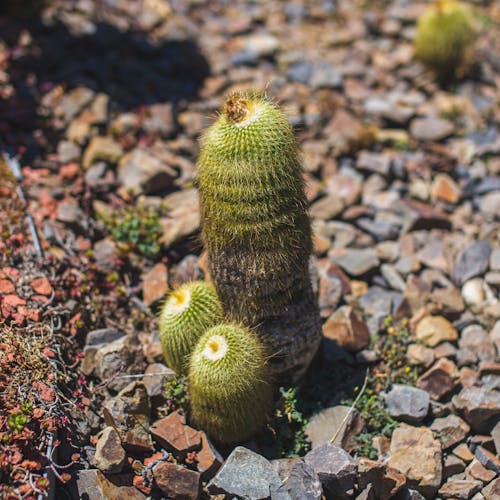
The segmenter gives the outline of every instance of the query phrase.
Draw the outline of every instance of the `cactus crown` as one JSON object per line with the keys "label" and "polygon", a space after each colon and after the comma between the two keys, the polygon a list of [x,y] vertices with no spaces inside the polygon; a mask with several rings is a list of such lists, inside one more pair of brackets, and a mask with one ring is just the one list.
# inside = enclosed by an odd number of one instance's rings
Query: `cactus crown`
{"label": "cactus crown", "polygon": [[232,443],[245,439],[255,433],[263,424],[266,416],[272,405],[272,390],[264,351],[257,337],[247,329],[235,324],[220,324],[210,329],[200,338],[191,357],[189,374],[190,397],[193,420],[204,429],[215,439],[221,442]]}
{"label": "cactus crown", "polygon": [[464,70],[471,57],[472,44],[476,36],[476,31],[474,27],[472,11],[466,6],[452,0],[438,0],[425,10],[418,20],[415,42],[415,52],[417,57],[434,71],[439,80],[445,81],[451,78],[458,72]]}
{"label": "cactus crown", "polygon": [[159,322],[160,332],[160,340],[167,365],[179,373],[186,372],[190,354],[196,342],[203,333],[222,319],[222,308],[214,288],[208,283],[201,281],[192,281],[185,284],[170,293],[161,309]]}

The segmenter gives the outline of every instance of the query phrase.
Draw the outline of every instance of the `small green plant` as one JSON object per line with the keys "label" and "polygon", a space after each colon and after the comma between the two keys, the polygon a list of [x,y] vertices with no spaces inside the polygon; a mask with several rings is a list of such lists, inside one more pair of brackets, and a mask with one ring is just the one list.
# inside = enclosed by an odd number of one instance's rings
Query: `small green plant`
{"label": "small green plant", "polygon": [[439,80],[445,82],[453,77],[467,65],[471,57],[473,43],[476,37],[473,15],[468,7],[458,2],[451,0],[437,0],[426,9],[418,20],[416,36],[414,41],[416,57],[433,70]]}
{"label": "small green plant", "polygon": [[234,324],[222,324],[209,329],[199,340],[191,357],[189,372],[189,382],[191,413],[193,421],[203,429],[215,440],[223,444],[232,444],[249,438],[262,428],[272,408],[272,388],[263,347],[257,337],[249,330]]}
{"label": "small green plant", "polygon": [[255,328],[273,355],[270,362],[275,377],[289,383],[301,378],[307,369],[319,345],[321,338],[321,327],[316,297],[312,290],[309,272],[309,258],[312,250],[311,229],[297,144],[293,130],[280,108],[262,92],[236,92],[228,96],[217,121],[205,132],[201,142],[198,177],[203,242],[208,254],[210,274],[226,312],[232,320]]}
{"label": "small green plant", "polygon": [[166,402],[164,412],[168,414],[180,409],[187,411],[189,404],[189,399],[187,379],[185,376],[179,376],[175,375],[168,380],[165,385],[165,396]]}
{"label": "small green plant", "polygon": [[159,218],[158,212],[152,207],[146,207],[140,203],[136,206],[127,206],[123,208],[115,210],[108,214],[102,213],[98,214],[98,218],[104,223],[107,229],[115,240],[120,243],[120,250],[124,253],[133,252],[137,252],[149,258],[154,258],[158,256],[161,250],[161,246],[159,240],[162,233],[162,228]]}
{"label": "small green plant", "polygon": [[161,309],[159,319],[160,340],[165,360],[168,366],[179,374],[187,373],[191,353],[196,343],[206,330],[214,326],[222,320],[222,307],[213,286],[203,281],[193,281],[184,284],[170,293]]}
{"label": "small green plant", "polygon": [[[406,359],[406,348],[410,338],[410,333],[407,320],[396,321],[390,316],[385,319],[383,330],[372,340],[372,346],[380,351],[381,364],[368,377],[365,390],[359,398],[355,406],[364,418],[367,431],[355,437],[358,445],[355,449],[356,454],[373,459],[377,459],[377,453],[372,443],[374,436],[384,436],[390,438],[394,429],[400,424],[387,413],[381,393],[388,390],[394,384],[415,385],[418,374],[417,368],[408,366]],[[354,399],[346,399],[342,403],[350,406]]]}

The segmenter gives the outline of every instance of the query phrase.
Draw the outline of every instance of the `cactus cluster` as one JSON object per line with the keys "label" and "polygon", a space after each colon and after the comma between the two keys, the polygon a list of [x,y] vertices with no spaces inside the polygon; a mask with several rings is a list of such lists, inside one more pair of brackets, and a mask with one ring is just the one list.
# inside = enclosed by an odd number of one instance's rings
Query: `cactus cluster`
{"label": "cactus cluster", "polygon": [[439,80],[445,82],[457,75],[458,71],[463,71],[471,58],[472,49],[476,34],[471,10],[467,6],[452,0],[438,0],[426,9],[418,19],[417,30],[414,42],[416,57],[433,70]]}
{"label": "cactus cluster", "polygon": [[255,335],[246,328],[233,324],[222,324],[207,330],[197,343],[191,358],[189,374],[189,384],[192,419],[212,437],[219,442],[228,444],[241,441],[250,437],[261,428],[269,411],[272,407],[272,387],[269,381],[269,374],[262,345]]}
{"label": "cactus cluster", "polygon": [[203,243],[208,253],[210,274],[226,312],[231,320],[257,329],[258,333],[273,355],[271,359],[273,371],[278,380],[295,381],[303,375],[319,345],[321,329],[316,297],[312,290],[309,272],[309,260],[312,246],[310,220],[307,213],[307,202],[295,135],[281,109],[261,92],[235,92],[227,98],[219,118],[203,135],[198,174]]}
{"label": "cactus cluster", "polygon": [[210,284],[202,281],[193,281],[184,284],[169,294],[161,310],[159,320],[160,340],[167,365],[180,375],[186,373],[189,365],[189,357],[197,341],[205,332],[209,328],[222,321],[222,308],[216,292]]}

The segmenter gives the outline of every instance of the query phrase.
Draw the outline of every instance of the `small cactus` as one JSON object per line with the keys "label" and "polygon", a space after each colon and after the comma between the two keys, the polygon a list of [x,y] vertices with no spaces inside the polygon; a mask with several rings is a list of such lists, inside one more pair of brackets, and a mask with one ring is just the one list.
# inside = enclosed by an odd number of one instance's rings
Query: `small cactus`
{"label": "small cactus", "polygon": [[276,379],[293,383],[303,375],[319,345],[321,330],[317,300],[312,290],[309,272],[309,260],[312,246],[310,220],[307,213],[307,202],[296,140],[292,129],[279,107],[260,92],[235,92],[227,98],[219,118],[204,134],[199,159],[199,184],[203,242],[208,254],[210,274],[226,312],[231,320],[256,328],[272,355],[271,364]]}
{"label": "small cactus", "polygon": [[168,366],[180,375],[188,371],[189,357],[197,341],[205,331],[222,320],[222,307],[213,286],[203,281],[193,281],[184,284],[169,294],[161,310],[159,320],[160,340],[165,360]]}
{"label": "small cactus", "polygon": [[468,7],[452,0],[436,0],[436,2],[425,10],[418,20],[416,36],[414,42],[416,57],[433,70],[439,80],[443,83],[456,76],[458,72],[463,71],[471,58],[473,42],[476,36],[472,13]]}
{"label": "small cactus", "polygon": [[245,440],[257,432],[263,425],[272,407],[272,386],[269,381],[269,373],[263,348],[257,337],[247,329],[234,324],[222,324],[209,329],[198,341],[191,357],[189,372],[189,382],[191,415],[194,422],[214,439],[221,443],[231,444]]}

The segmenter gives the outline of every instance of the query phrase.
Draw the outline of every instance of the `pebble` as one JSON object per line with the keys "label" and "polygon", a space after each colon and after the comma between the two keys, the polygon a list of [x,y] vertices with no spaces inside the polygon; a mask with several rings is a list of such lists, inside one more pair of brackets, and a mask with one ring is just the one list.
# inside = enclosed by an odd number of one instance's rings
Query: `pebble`
{"label": "pebble", "polygon": [[104,473],[113,474],[120,473],[122,470],[126,460],[126,454],[121,444],[121,442],[118,432],[112,427],[105,427],[98,438],[94,458],[94,463],[96,467]]}
{"label": "pebble", "polygon": [[454,126],[450,121],[434,116],[430,116],[423,118],[415,118],[410,124],[410,134],[416,139],[420,141],[439,141],[451,135],[454,131]]}
{"label": "pebble", "polygon": [[161,263],[158,263],[147,273],[143,276],[143,300],[146,306],[149,306],[163,297],[168,292],[168,270],[165,264]]}
{"label": "pebble", "polygon": [[94,500],[107,500],[111,498],[117,499],[138,500],[146,500],[147,496],[133,486],[121,486],[106,478],[102,472],[96,469],[85,469],[76,471],[76,484],[79,498],[86,498]]}
{"label": "pebble", "polygon": [[465,419],[471,426],[475,432],[486,433],[491,430],[498,420],[500,413],[500,391],[486,389],[478,387],[465,388],[457,395],[453,397],[452,402],[455,409],[462,414]]}
{"label": "pebble", "polygon": [[483,485],[482,485],[481,481],[461,480],[452,480],[447,482],[440,488],[438,492],[441,497],[446,499],[467,500],[471,498],[474,494],[480,491]]}
{"label": "pebble", "polygon": [[334,495],[341,498],[345,498],[353,495],[357,472],[357,465],[353,458],[345,451],[341,448],[330,443],[325,443],[308,452],[304,458],[304,460],[314,471],[318,476],[323,486],[326,495]]}
{"label": "pebble", "polygon": [[446,202],[452,204],[456,204],[460,201],[461,195],[461,191],[459,186],[454,182],[452,178],[445,174],[439,174],[435,176],[435,177],[433,182],[431,186],[431,198],[434,200],[438,200]]}
{"label": "pebble", "polygon": [[334,341],[342,348],[354,352],[359,351],[369,345],[370,341],[370,333],[365,323],[354,311],[351,306],[342,306],[331,315],[323,325],[323,334],[324,338]]}
{"label": "pebble", "polygon": [[381,463],[365,458],[360,458],[358,462],[358,470],[359,476],[358,485],[358,489],[363,490],[371,484],[375,498],[382,500],[387,500],[394,497],[403,489],[406,484],[406,477],[395,469]]}
{"label": "pebble", "polygon": [[201,475],[197,472],[169,462],[162,462],[153,467],[153,476],[156,484],[161,491],[171,500],[199,500],[201,491]]}
{"label": "pebble", "polygon": [[333,218],[340,214],[344,208],[344,204],[341,199],[337,196],[333,195],[329,195],[322,198],[312,204],[310,208],[310,213],[311,217],[324,220],[328,220]]}
{"label": "pebble", "polygon": [[451,323],[445,318],[441,316],[427,316],[420,320],[415,329],[415,335],[416,339],[422,342],[427,346],[434,347],[444,341],[455,341],[458,337],[458,333]]}
{"label": "pebble", "polygon": [[411,365],[421,365],[426,368],[430,366],[434,362],[435,358],[435,354],[433,349],[424,346],[420,344],[410,344],[407,349],[406,357]]}
{"label": "pebble", "polygon": [[379,265],[379,260],[376,251],[372,248],[367,248],[365,249],[355,249],[343,250],[333,254],[329,254],[331,260],[337,264],[347,273],[352,276],[357,277],[361,276]]}
{"label": "pebble", "polygon": [[288,500],[289,496],[285,489],[279,476],[269,461],[260,455],[242,446],[238,446],[231,453],[221,468],[216,475],[207,486],[209,493],[213,495],[222,494],[241,497],[250,500],[258,500],[265,499],[270,497],[277,500]]}
{"label": "pebble", "polygon": [[431,368],[421,375],[417,381],[417,387],[428,392],[432,399],[438,401],[451,392],[458,382],[458,370],[455,364],[451,361],[445,358],[440,358]]}
{"label": "pebble", "polygon": [[455,446],[465,440],[470,431],[470,427],[464,420],[453,414],[444,417],[435,419],[430,427],[430,429],[434,432],[441,443],[443,451]]}
{"label": "pebble", "polygon": [[117,163],[123,153],[121,146],[111,138],[106,136],[97,136],[92,138],[83,155],[83,165],[84,169],[88,169],[97,161],[101,160],[111,164]]}
{"label": "pebble", "polygon": [[484,488],[481,491],[482,495],[483,495],[485,500],[495,500],[499,498],[500,496],[500,477],[495,479]]}
{"label": "pebble", "polygon": [[287,476],[285,483],[287,489],[290,495],[291,500],[321,500],[323,497],[323,490],[320,479],[311,466],[307,464],[304,460],[300,459],[294,462]]}
{"label": "pebble", "polygon": [[222,457],[207,436],[205,432],[200,431],[201,441],[201,449],[197,452],[196,457],[197,460],[196,465],[198,472],[200,472],[203,479],[206,480],[211,479],[220,468],[224,461]]}
{"label": "pebble", "polygon": [[160,396],[164,397],[165,386],[166,382],[176,374],[162,363],[153,363],[148,365],[144,373],[143,383],[146,388],[147,392],[150,397]]}
{"label": "pebble", "polygon": [[478,240],[467,246],[457,257],[452,274],[453,279],[457,284],[461,285],[471,278],[483,274],[488,269],[490,256],[492,250],[489,242],[482,240]]}
{"label": "pebble", "polygon": [[414,387],[397,384],[395,384],[385,398],[385,402],[389,415],[398,420],[410,423],[416,423],[422,421],[427,415],[429,411],[430,399],[429,394],[425,391]]}
{"label": "pebble", "polygon": [[310,418],[305,428],[306,434],[311,443],[312,449],[329,442],[335,435],[335,439],[332,443],[348,451],[353,448],[356,443],[355,438],[364,428],[364,421],[359,411],[347,406],[338,405],[321,410]]}
{"label": "pebble", "polygon": [[442,460],[440,443],[435,439],[430,429],[425,427],[413,427],[403,423],[401,426],[394,430],[391,441],[389,466],[399,471],[406,476],[409,486],[415,489],[428,498],[433,498],[441,483],[442,475]]}

